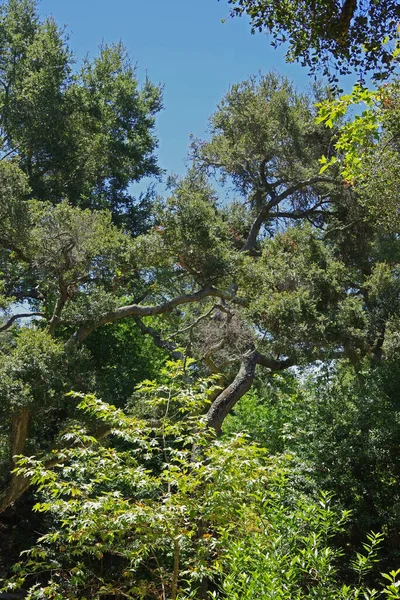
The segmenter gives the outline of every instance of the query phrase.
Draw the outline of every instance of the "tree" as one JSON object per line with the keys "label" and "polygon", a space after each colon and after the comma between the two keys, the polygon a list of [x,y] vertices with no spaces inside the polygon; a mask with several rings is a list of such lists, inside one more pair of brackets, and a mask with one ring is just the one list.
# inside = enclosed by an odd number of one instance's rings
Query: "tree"
{"label": "tree", "polygon": [[[112,446],[102,446],[81,427],[67,433],[70,447],[54,454],[55,472],[50,472],[35,458],[22,458],[17,470],[38,484],[42,496],[34,509],[53,517],[53,528],[38,540],[14,568],[15,573],[4,588],[9,592],[24,585],[30,598],[81,598],[121,597],[150,599],[163,597],[172,599],[220,597],[256,599],[263,595],[278,595],[284,599],[332,598],[351,599],[362,593],[361,587],[342,585],[335,580],[339,552],[331,546],[332,537],[341,532],[349,515],[336,511],[326,494],[313,499],[292,492],[288,478],[289,459],[268,456],[267,452],[241,435],[217,442],[201,415],[214,382],[191,377],[192,365],[188,362],[167,363],[162,375],[162,385],[145,381],[138,389],[141,399],[142,417],[128,415],[90,395],[81,395],[79,406],[92,420],[104,423],[114,441]],[[373,534],[365,548],[369,555],[357,555],[365,575],[376,559],[376,550],[383,536]],[[197,455],[193,458],[192,446],[196,439]]]}
{"label": "tree", "polygon": [[289,61],[298,60],[313,73],[322,66],[323,73],[330,77],[331,82],[338,82],[335,70],[342,76],[355,70],[362,79],[370,71],[375,81],[384,79],[394,72],[398,63],[398,53],[394,58],[393,50],[397,51],[399,42],[397,25],[400,14],[400,8],[395,0],[370,1],[358,0],[315,0],[311,1],[297,0],[282,3],[278,0],[227,0],[232,7],[231,16],[249,15],[253,33],[263,30],[273,37],[273,46],[288,42],[289,46],[286,56]]}
{"label": "tree", "polygon": [[[356,189],[362,203],[373,218],[377,220],[383,229],[394,232],[398,230],[397,208],[399,193],[399,173],[398,169],[399,157],[399,132],[397,117],[399,113],[399,82],[396,80],[375,90],[368,90],[356,84],[351,93],[320,104],[318,121],[331,127],[349,113],[354,105],[363,111],[352,118],[347,118],[339,129],[339,135],[335,145],[339,155],[334,160],[338,160],[343,178]],[[323,170],[329,169],[330,163],[324,158]]]}
{"label": "tree", "polygon": [[[111,226],[111,219],[125,225],[133,235],[145,227],[152,198],[150,192],[136,202],[127,188],[143,176],[160,173],[154,153],[157,143],[153,133],[155,115],[161,108],[160,89],[147,80],[141,89],[123,46],[104,46],[94,61],[85,60],[82,69],[72,72],[73,58],[61,31],[51,19],[40,23],[34,2],[29,0],[11,0],[0,7],[0,40],[1,184],[1,308],[6,311],[1,329],[5,337],[2,349],[4,436],[2,454],[13,456],[18,448],[23,449],[28,437],[35,439],[38,449],[53,444],[55,439],[48,433],[70,414],[61,398],[68,388],[93,384],[93,365],[85,350],[59,354],[63,344],[52,340],[61,314],[71,297],[78,293],[81,305],[71,320],[87,319],[91,310],[98,311],[100,304],[114,306],[103,285],[107,278],[110,289],[122,274],[112,272],[114,257],[123,255],[123,247],[128,238]],[[38,330],[24,336],[10,330],[25,315],[29,327]],[[98,293],[90,308],[85,299],[85,289],[96,281]],[[93,212],[96,208],[108,207],[112,214]],[[38,362],[31,370],[27,365],[31,360]],[[49,425],[40,431],[39,424],[47,421]],[[48,323],[47,332],[43,331],[43,319]],[[18,489],[18,479],[12,476],[11,480]],[[90,207],[92,211],[73,209]]]}
{"label": "tree", "polygon": [[304,373],[301,379],[289,372],[277,374],[259,379],[253,389],[237,406],[224,425],[227,436],[247,431],[251,440],[267,448],[274,455],[290,452],[294,456],[289,477],[294,488],[313,493],[322,489],[333,495],[340,506],[351,511],[344,536],[340,536],[341,543],[349,544],[346,555],[363,541],[366,531],[385,531],[385,539],[381,555],[383,562],[380,568],[396,563],[398,559],[397,529],[400,492],[398,481],[400,465],[396,449],[399,441],[398,421],[400,410],[397,392],[399,372],[396,360],[392,361],[389,350],[385,359],[370,370],[365,363],[358,373],[345,361],[323,364]]}
{"label": "tree", "polygon": [[[381,294],[397,281],[387,266],[379,267],[379,255],[373,252],[374,230],[370,231],[357,257],[347,258],[343,242],[334,232],[344,226],[354,236],[363,217],[352,193],[334,172],[330,175],[320,174],[320,156],[331,148],[331,132],[315,122],[315,111],[310,98],[295,93],[288,81],[272,74],[233,86],[211,120],[211,141],[192,141],[193,167],[185,178],[176,184],[168,201],[159,204],[150,230],[134,239],[112,223],[110,213],[76,207],[66,201],[57,204],[29,199],[27,178],[7,161],[3,162],[13,209],[2,222],[4,309],[17,299],[31,306],[33,311],[9,315],[1,329],[6,333],[22,317],[40,317],[37,326],[64,346],[66,372],[63,385],[81,389],[90,384],[79,378],[72,382],[68,365],[79,358],[90,336],[102,327],[132,317],[142,334],[151,336],[157,346],[177,358],[183,356],[182,348],[203,362],[205,368],[219,375],[222,389],[208,410],[208,424],[219,431],[227,414],[253,383],[257,365],[275,371],[321,359],[330,359],[345,355],[355,364],[367,356],[378,357],[388,322],[396,313],[396,307],[381,303]],[[227,184],[230,180],[242,201],[220,207],[207,178],[218,173]],[[41,410],[32,410],[38,401],[30,394],[31,409],[14,413],[14,431],[19,422],[27,440],[30,414],[40,420]],[[14,477],[3,507],[22,493]],[[148,317],[159,318],[151,323],[142,320]],[[49,399],[55,394],[48,388]],[[20,451],[25,443],[21,436]]]}
{"label": "tree", "polygon": [[[316,122],[318,100],[323,113],[328,93],[316,86],[310,94],[299,94],[287,80],[273,73],[252,78],[231,87],[211,118],[209,140],[191,140],[191,165],[185,177],[170,180],[168,198],[156,198],[150,190],[139,207],[129,195],[129,184],[147,173],[157,174],[153,120],[160,103],[159,89],[148,83],[141,90],[121,47],[103,48],[98,59],[85,63],[79,75],[72,73],[69,53],[55,24],[39,22],[32,3],[12,0],[2,8],[5,55],[2,103],[4,150],[0,164],[0,391],[1,511],[7,521],[43,491],[42,515],[24,520],[24,527],[46,532],[17,576],[16,584],[32,585],[26,567],[35,569],[40,595],[81,597],[85,586],[96,594],[177,595],[185,577],[192,580],[187,594],[205,598],[208,579],[231,595],[242,558],[258,568],[247,597],[273,594],[287,584],[288,597],[320,597],[324,585],[332,597],[356,597],[362,592],[328,583],[338,555],[321,536],[300,536],[309,523],[317,529],[328,514],[315,508],[315,496],[301,501],[304,472],[293,470],[294,498],[287,520],[272,502],[264,512],[265,489],[256,482],[264,473],[266,453],[240,436],[240,442],[221,439],[226,419],[246,393],[271,385],[277,395],[279,374],[293,366],[303,381],[322,362],[330,372],[351,373],[352,395],[399,358],[399,240],[397,224],[375,219],[370,205],[378,206],[377,182],[365,171],[367,188],[344,176],[346,132],[355,132],[352,169],[369,164],[376,144],[385,157],[386,148],[397,157],[397,125],[388,109],[375,118],[375,98],[358,86],[358,94],[369,101],[370,112],[341,127],[348,100],[338,99]],[[265,533],[264,520],[271,520],[275,550],[272,561],[261,562],[258,550],[266,536],[251,525],[256,521]],[[322,437],[328,459],[329,429],[316,409],[309,420]],[[358,412],[349,431],[370,422],[351,398],[344,407]],[[168,386],[160,366],[168,355],[179,362],[178,372],[170,361],[166,367],[177,380]],[[397,461],[376,461],[390,481],[397,475]],[[376,454],[384,453],[385,418],[377,407],[380,436]],[[45,592],[38,570],[48,571],[59,573]],[[362,488],[352,470],[345,470],[354,495]],[[284,436],[276,431],[272,453],[286,449]],[[288,486],[277,486],[278,505],[288,500]],[[213,190],[213,177],[228,190],[224,200]],[[113,566],[109,576],[101,572],[101,553]],[[281,561],[290,569],[291,585],[282,581]],[[397,105],[394,85],[382,102]],[[159,380],[135,391],[135,385],[146,377]],[[44,125],[54,110],[58,130]],[[358,560],[361,575],[372,551]],[[11,563],[17,547],[9,542],[7,555]],[[293,445],[301,460],[306,458],[300,443]],[[238,594],[247,594],[246,580],[241,579]],[[305,408],[287,413],[305,419]],[[386,166],[374,163],[383,181]],[[267,463],[279,472],[280,458]],[[398,574],[388,575],[394,592]],[[398,189],[393,169],[390,190]],[[288,551],[282,536],[288,539],[295,555]],[[336,479],[341,463],[332,461]],[[148,570],[159,582],[149,584]],[[241,531],[236,544],[232,527]],[[358,446],[366,454],[367,442]]]}
{"label": "tree", "polygon": [[147,80],[141,90],[134,70],[122,45],[103,46],[94,61],[85,60],[81,69],[76,72],[72,71],[73,57],[65,41],[63,33],[51,19],[39,22],[34,0],[12,0],[2,4],[0,15],[0,45],[1,51],[0,72],[1,152],[3,157],[13,157],[15,162],[27,176],[32,197],[57,203],[66,198],[75,205],[94,208],[109,208],[115,213],[132,210],[133,199],[129,194],[129,184],[143,177],[160,173],[154,153],[157,142],[153,134],[154,117],[161,108],[160,89]]}

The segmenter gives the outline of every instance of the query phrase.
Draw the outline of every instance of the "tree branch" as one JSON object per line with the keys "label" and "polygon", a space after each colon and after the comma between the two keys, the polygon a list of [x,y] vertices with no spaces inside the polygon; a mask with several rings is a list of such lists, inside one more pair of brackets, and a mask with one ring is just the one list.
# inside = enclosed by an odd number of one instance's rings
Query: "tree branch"
{"label": "tree branch", "polygon": [[34,312],[32,313],[24,313],[12,315],[8,321],[3,325],[0,328],[0,332],[2,332],[10,328],[13,323],[17,320],[23,318],[27,318],[36,316],[45,317],[45,314],[41,312]]}
{"label": "tree branch", "polygon": [[244,354],[242,360],[239,371],[232,383],[225,388],[217,397],[213,402],[207,413],[206,417],[208,426],[214,428],[219,433],[225,418],[240,399],[251,387],[253,383],[257,364],[267,368],[273,371],[281,371],[293,364],[290,359],[282,360],[277,360],[269,358],[252,348]]}
{"label": "tree branch", "polygon": [[49,334],[53,335],[56,328],[60,321],[62,311],[64,307],[68,301],[69,296],[68,295],[68,289],[64,282],[61,280],[59,284],[60,292],[59,296],[56,303],[53,314],[49,322],[48,329]]}
{"label": "tree branch", "polygon": [[153,316],[169,312],[177,306],[185,304],[197,302],[207,297],[215,297],[224,299],[233,302],[237,304],[246,305],[247,301],[243,298],[239,298],[225,291],[209,286],[191,294],[183,294],[165,302],[165,303],[153,306],[143,306],[136,304],[129,305],[121,307],[105,315],[95,323],[84,325],[77,330],[70,339],[68,344],[75,343],[81,343],[94,331],[99,327],[106,324],[112,323],[126,317],[135,316],[140,317]]}
{"label": "tree branch", "polygon": [[24,300],[28,298],[33,299],[42,300],[40,301],[46,300],[44,296],[40,291],[38,286],[36,287],[26,291],[16,292],[9,291],[7,295],[18,300]]}
{"label": "tree branch", "polygon": [[261,227],[265,221],[268,215],[269,211],[268,205],[265,205],[259,212],[256,218],[253,222],[249,231],[248,236],[244,244],[241,249],[242,252],[246,251],[250,251],[254,249]]}
{"label": "tree branch", "polygon": [[216,308],[220,308],[222,310],[227,310],[221,305],[217,303],[212,306],[207,312],[199,316],[194,322],[187,326],[169,335],[168,338],[176,337],[178,335],[192,329],[200,322],[209,316]]}
{"label": "tree branch", "polygon": [[249,251],[253,249],[256,243],[261,227],[268,217],[273,215],[270,214],[271,209],[277,206],[288,197],[301,189],[320,182],[326,182],[333,183],[335,180],[331,178],[321,176],[317,176],[298,183],[285,190],[281,193],[277,195],[275,194],[271,195],[271,200],[264,206],[260,210],[252,224],[247,238],[241,250],[242,251]]}
{"label": "tree branch", "polygon": [[217,351],[221,349],[225,346],[226,341],[222,337],[220,340],[206,351],[202,358],[202,360],[207,366],[213,374],[223,375],[218,367],[212,358],[212,354]]}
{"label": "tree branch", "polygon": [[208,426],[214,428],[218,434],[221,430],[223,421],[233,407],[240,399],[251,387],[254,379],[257,362],[256,352],[253,350],[246,353],[243,357],[239,371],[232,383],[225,388],[217,397],[211,405],[207,413],[206,418]]}
{"label": "tree branch", "polygon": [[327,211],[321,209],[324,205],[329,203],[325,196],[322,198],[312,206],[308,208],[303,210],[285,211],[280,211],[278,210],[270,214],[270,218],[286,218],[295,220],[302,218],[307,218],[315,214],[332,214]]}
{"label": "tree branch", "polygon": [[174,343],[162,339],[160,335],[156,330],[151,327],[144,324],[142,320],[139,317],[135,316],[133,318],[135,322],[141,331],[142,335],[150,335],[153,339],[155,345],[160,348],[168,351],[171,355],[174,360],[184,360],[184,354],[178,350],[178,346]]}
{"label": "tree branch", "polygon": [[262,354],[258,350],[256,352],[257,363],[261,366],[269,369],[276,372],[281,371],[293,366],[293,362],[290,358],[281,360],[277,359],[273,359]]}

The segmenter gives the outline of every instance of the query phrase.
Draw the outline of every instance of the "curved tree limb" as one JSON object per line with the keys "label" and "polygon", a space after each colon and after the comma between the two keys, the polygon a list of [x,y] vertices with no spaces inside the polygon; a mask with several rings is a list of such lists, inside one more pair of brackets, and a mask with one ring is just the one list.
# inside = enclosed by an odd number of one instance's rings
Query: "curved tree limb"
{"label": "curved tree limb", "polygon": [[18,301],[24,300],[29,298],[30,299],[45,300],[45,296],[40,292],[39,287],[40,286],[37,286],[26,291],[14,292],[12,291],[7,295]]}
{"label": "curved tree limb", "polygon": [[84,325],[77,330],[70,339],[68,343],[81,343],[94,331],[99,327],[106,324],[112,323],[126,317],[135,316],[140,317],[160,315],[169,312],[177,306],[185,304],[197,302],[207,297],[215,297],[227,300],[237,304],[246,305],[247,303],[244,298],[240,298],[228,292],[210,286],[202,288],[198,291],[191,294],[184,294],[176,297],[161,304],[153,306],[145,306],[134,304],[121,307],[105,315],[95,323]]}
{"label": "curved tree limb", "polygon": [[162,339],[160,335],[156,330],[151,327],[144,324],[142,320],[139,317],[135,316],[133,318],[140,330],[143,335],[150,335],[153,339],[153,341],[156,346],[169,352],[174,360],[182,360],[185,358],[183,353],[178,350],[178,346],[174,343]]}
{"label": "curved tree limb", "polygon": [[259,212],[256,218],[253,222],[251,226],[246,240],[241,250],[243,251],[250,251],[254,249],[261,227],[265,221],[269,213],[270,208],[266,204]]}
{"label": "curved tree limb", "polygon": [[2,332],[10,328],[13,323],[17,320],[23,318],[27,318],[36,316],[45,317],[45,314],[41,312],[35,312],[31,313],[26,313],[16,314],[12,315],[8,321],[3,325],[0,328],[0,332]]}
{"label": "curved tree limb", "polygon": [[289,359],[283,360],[277,360],[269,358],[259,353],[256,349],[252,348],[243,355],[242,361],[238,373],[232,383],[225,388],[216,398],[211,405],[206,416],[208,426],[214,428],[219,433],[225,418],[240,399],[251,387],[253,383],[257,364],[274,371],[280,371],[285,369],[294,364]]}
{"label": "curved tree limb", "polygon": [[60,291],[53,314],[49,322],[48,327],[48,331],[50,335],[53,335],[56,328],[60,321],[62,311],[68,300],[68,288],[62,280],[59,285]]}
{"label": "curved tree limb", "polygon": [[254,247],[261,228],[264,223],[270,214],[271,209],[276,207],[279,203],[283,201],[291,195],[303,188],[307,187],[316,183],[326,182],[327,183],[333,183],[336,181],[331,178],[323,176],[316,176],[314,177],[300,182],[288,188],[279,194],[273,194],[270,201],[263,206],[257,215],[251,226],[246,240],[242,248],[242,251],[251,251]]}

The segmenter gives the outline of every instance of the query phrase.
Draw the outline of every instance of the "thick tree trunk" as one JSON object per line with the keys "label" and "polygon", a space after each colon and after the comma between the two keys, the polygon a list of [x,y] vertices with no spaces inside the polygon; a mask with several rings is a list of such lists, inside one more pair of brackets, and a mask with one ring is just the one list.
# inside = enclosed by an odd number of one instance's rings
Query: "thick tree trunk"
{"label": "thick tree trunk", "polygon": [[[31,486],[31,479],[13,474],[9,486],[3,493],[0,498],[0,514],[4,511],[21,497]],[[12,428],[13,433],[11,447],[12,457],[23,453],[30,417],[29,409],[25,409],[13,419]],[[107,425],[90,434],[98,440],[104,439],[111,433],[111,429]],[[46,469],[52,469],[59,463],[59,459],[56,455],[55,457],[45,460],[43,464]],[[16,461],[12,458],[13,464],[15,466]]]}
{"label": "thick tree trunk", "polygon": [[[30,418],[30,412],[28,408],[23,408],[18,414],[13,417],[11,428],[11,440],[10,449],[12,468],[15,469],[17,460],[15,457],[23,454],[27,437],[28,429]],[[15,502],[30,486],[30,482],[28,478],[12,473],[10,482],[8,487],[5,491],[0,501],[0,512],[3,512],[9,506]]]}
{"label": "thick tree trunk", "polygon": [[207,414],[207,422],[209,426],[213,428],[219,433],[225,418],[231,410],[244,394],[251,388],[254,378],[256,367],[258,360],[258,352],[252,349],[243,356],[242,362],[238,373],[232,383],[219,394],[212,404]]}
{"label": "thick tree trunk", "polygon": [[225,388],[215,399],[212,403],[206,415],[208,426],[213,428],[219,433],[225,418],[240,399],[251,387],[253,383],[257,364],[266,368],[272,371],[281,371],[293,365],[293,363],[290,359],[278,360],[270,358],[261,354],[253,347],[246,352],[243,356],[239,371],[232,383]]}

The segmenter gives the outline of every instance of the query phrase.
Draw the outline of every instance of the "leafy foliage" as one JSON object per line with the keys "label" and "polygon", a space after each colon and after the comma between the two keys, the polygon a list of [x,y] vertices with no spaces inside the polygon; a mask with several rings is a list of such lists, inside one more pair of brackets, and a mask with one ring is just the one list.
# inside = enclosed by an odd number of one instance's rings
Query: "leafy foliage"
{"label": "leafy foliage", "polygon": [[124,207],[129,208],[133,201],[128,192],[129,184],[145,176],[160,173],[153,152],[157,144],[153,134],[154,116],[161,108],[160,89],[147,81],[141,90],[122,44],[103,47],[94,62],[86,61],[79,72],[72,73],[72,55],[65,41],[63,33],[51,19],[40,23],[33,0],[12,0],[2,4],[0,18],[0,43],[2,58],[0,64],[0,79],[2,83],[0,96],[2,156],[12,156],[28,178],[33,197],[58,202],[67,197],[72,203],[93,208],[109,208],[116,212]]}
{"label": "leafy foliage", "polygon": [[361,114],[349,119],[340,129],[340,133],[335,145],[339,156],[329,161],[323,155],[321,172],[339,160],[342,175],[347,185],[356,187],[360,200],[366,207],[371,216],[378,221],[381,226],[390,231],[397,231],[398,225],[396,204],[398,196],[399,175],[398,170],[398,127],[396,117],[399,111],[398,82],[396,79],[392,84],[381,87],[374,91],[366,89],[358,85],[353,88],[352,92],[332,101],[326,101],[320,104],[318,122],[323,122],[330,128],[345,115],[351,115],[352,107],[361,105],[364,109]]}
{"label": "leafy foliage", "polygon": [[363,539],[367,530],[384,531],[386,538],[384,543],[386,560],[398,560],[397,527],[399,515],[399,463],[397,454],[399,407],[397,394],[398,368],[392,363],[377,366],[372,372],[365,368],[356,375],[346,364],[314,367],[312,371],[303,375],[301,383],[293,374],[276,375],[261,384],[258,391],[248,396],[235,410],[235,414],[229,417],[225,430],[231,435],[245,430],[253,440],[271,449],[273,453],[291,452],[295,455],[292,484],[308,491],[323,489],[334,495],[340,505],[352,511],[347,528],[346,538],[351,546],[357,546]]}
{"label": "leafy foliage", "polygon": [[[0,390],[2,400],[0,426],[0,527],[3,535],[1,565],[9,590],[21,588],[32,598],[218,598],[397,598],[398,449],[399,268],[398,191],[398,83],[371,92],[358,85],[350,95],[335,99],[317,85],[311,94],[299,94],[288,80],[271,72],[232,86],[211,117],[208,140],[191,140],[191,164],[185,177],[169,179],[168,198],[157,197],[152,187],[135,202],[129,186],[145,175],[160,175],[155,155],[154,118],[161,105],[160,90],[147,81],[141,87],[122,45],[102,47],[98,57],[75,69],[63,32],[51,21],[40,22],[31,0],[10,0],[0,8],[0,126],[1,130],[0,195]],[[378,549],[381,544],[387,585],[379,592]],[[348,108],[365,103],[365,112],[348,121]],[[213,176],[228,190],[224,199],[212,188]],[[365,60],[383,58],[378,46]],[[178,361],[162,367],[168,354]]]}
{"label": "leafy foliage", "polygon": [[[182,383],[191,376],[178,364],[167,363],[168,378],[161,387],[146,381],[138,389],[150,402],[146,409],[161,416],[158,425],[125,414],[91,396],[81,396],[80,409],[108,426],[115,443],[105,448],[81,429],[69,432],[66,437],[73,447],[56,455],[56,471],[47,471],[41,461],[22,457],[17,470],[37,484],[43,498],[34,509],[55,515],[54,527],[26,553],[26,559],[15,566],[15,577],[5,586],[8,591],[28,582],[28,598],[62,598],[116,596],[156,598],[163,594],[173,598],[195,598],[201,587],[215,585],[214,597],[219,597],[218,589],[230,598],[256,598],[263,594],[279,594],[283,598],[339,597],[355,597],[349,588],[340,589],[334,582],[335,562],[340,554],[328,545],[330,538],[342,528],[349,515],[339,515],[331,508],[328,496],[323,495],[319,501],[293,496],[286,481],[287,459],[269,458],[264,450],[240,435],[224,441],[216,441],[198,414],[207,398],[205,391],[208,382]],[[375,556],[373,548],[371,558],[358,554],[356,560],[366,571],[368,560]]]}
{"label": "leafy foliage", "polygon": [[296,0],[285,2],[274,0],[227,0],[232,7],[231,15],[236,16],[245,14],[249,16],[253,32],[264,31],[271,34],[273,47],[288,41],[289,47],[286,56],[289,61],[299,60],[303,66],[309,67],[312,73],[322,66],[323,74],[330,76],[331,81],[339,81],[331,66],[342,75],[350,73],[354,70],[363,77],[370,70],[375,80],[385,79],[395,70],[398,58],[399,42],[398,28],[399,6],[395,0],[369,1],[345,0],[341,2],[334,0],[316,0],[312,1]]}

